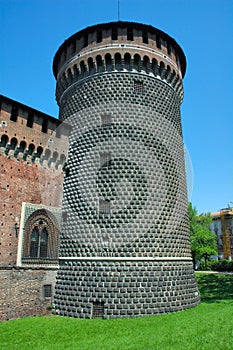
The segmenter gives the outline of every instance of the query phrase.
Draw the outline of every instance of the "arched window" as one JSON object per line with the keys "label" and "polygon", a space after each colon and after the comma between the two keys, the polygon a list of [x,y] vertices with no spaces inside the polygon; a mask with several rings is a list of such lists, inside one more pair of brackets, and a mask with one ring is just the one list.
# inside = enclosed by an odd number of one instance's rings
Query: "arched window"
{"label": "arched window", "polygon": [[165,74],[165,79],[166,79],[170,76],[171,68],[168,64]]}
{"label": "arched window", "polygon": [[163,79],[164,78],[165,70],[165,64],[162,62],[160,62],[159,73],[160,77]]}
{"label": "arched window", "polygon": [[103,64],[102,59],[102,58],[99,54],[98,56],[97,54],[96,59],[97,68],[102,67]]}
{"label": "arched window", "polygon": [[32,258],[38,257],[38,253],[39,239],[39,231],[37,227],[34,227],[31,233],[30,238],[30,257],[34,257]]}
{"label": "arched window", "polygon": [[135,54],[134,57],[134,68],[139,71],[140,69],[140,63],[141,59],[139,55],[137,54]]}
{"label": "arched window", "polygon": [[34,144],[30,144],[28,148],[28,154],[31,155],[32,155],[35,149],[35,145]]}
{"label": "arched window", "polygon": [[8,136],[7,135],[3,135],[1,136],[0,147],[5,147],[7,144],[8,140]]}
{"label": "arched window", "polygon": [[67,157],[63,154],[61,154],[60,157],[60,163],[63,164],[65,162],[66,158]]}
{"label": "arched window", "polygon": [[120,53],[116,53],[115,56],[115,66],[117,70],[121,70],[122,67],[121,62],[121,54]]}
{"label": "arched window", "polygon": [[48,160],[51,154],[51,151],[48,149],[45,150],[44,159]]}
{"label": "arched window", "polygon": [[94,65],[93,58],[89,57],[88,60],[88,67],[90,73],[93,69],[94,67]]}
{"label": "arched window", "polygon": [[40,145],[37,149],[37,154],[39,158],[43,152],[43,149]]}
{"label": "arched window", "polygon": [[33,228],[31,232],[30,239],[30,258],[47,258],[48,256],[48,233],[46,227],[44,226],[48,224],[43,220],[39,220],[38,225]]}
{"label": "arched window", "polygon": [[24,152],[24,151],[26,148],[26,142],[25,141],[21,141],[20,144],[19,148],[19,152]]}
{"label": "arched window", "polygon": [[12,138],[10,142],[10,149],[14,150],[16,147],[18,143],[18,140],[16,138]]}
{"label": "arched window", "polygon": [[77,65],[76,63],[73,67],[74,74],[74,78],[77,78],[79,75],[79,70],[77,66]]}
{"label": "arched window", "polygon": [[83,61],[80,62],[80,68],[82,76],[86,71],[86,69],[85,62]]}
{"label": "arched window", "polygon": [[143,66],[146,72],[148,72],[150,63],[149,57],[148,56],[144,56],[143,59]]}
{"label": "arched window", "polygon": [[58,152],[56,151],[54,152],[53,153],[53,158],[54,162],[57,160],[58,156]]}
{"label": "arched window", "polygon": [[152,68],[151,66],[153,73],[154,71],[155,76],[159,75],[158,74],[158,67],[159,69],[158,65],[158,61],[154,58],[152,60]]}
{"label": "arched window", "polygon": [[72,68],[68,68],[67,75],[69,83],[72,83],[73,79],[73,75],[71,69]]}
{"label": "arched window", "polygon": [[108,52],[105,56],[105,62],[107,70],[111,70],[112,68],[112,59],[110,54]]}
{"label": "arched window", "polygon": [[124,63],[126,68],[129,68],[130,67],[131,59],[131,55],[128,53],[127,52],[124,56]]}
{"label": "arched window", "polygon": [[23,250],[22,263],[40,263],[43,258],[43,264],[46,264],[52,261],[56,262],[58,254],[58,240],[59,228],[58,223],[54,215],[50,212],[43,209],[38,209],[31,214],[25,223],[23,245]]}

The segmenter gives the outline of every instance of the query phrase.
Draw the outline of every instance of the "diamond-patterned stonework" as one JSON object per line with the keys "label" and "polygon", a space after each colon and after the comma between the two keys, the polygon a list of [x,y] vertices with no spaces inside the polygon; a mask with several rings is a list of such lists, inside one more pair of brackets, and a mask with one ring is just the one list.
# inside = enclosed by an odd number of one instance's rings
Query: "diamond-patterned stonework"
{"label": "diamond-patterned stonework", "polygon": [[60,100],[60,119],[72,125],[64,186],[63,211],[63,222],[60,243],[60,267],[58,271],[55,298],[55,306],[59,314],[77,317],[90,317],[101,314],[104,318],[115,317],[133,317],[181,310],[197,305],[199,301],[199,296],[192,266],[190,247],[183,142],[180,115],[180,95],[167,81],[149,74],[124,69],[122,72],[112,70],[94,73],[75,81],[71,79]]}

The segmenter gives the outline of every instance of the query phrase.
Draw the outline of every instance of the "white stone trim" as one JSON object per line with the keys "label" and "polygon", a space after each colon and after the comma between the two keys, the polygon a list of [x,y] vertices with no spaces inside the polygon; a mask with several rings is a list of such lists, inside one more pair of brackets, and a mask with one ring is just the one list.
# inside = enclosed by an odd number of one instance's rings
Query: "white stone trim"
{"label": "white stone trim", "polygon": [[20,223],[19,236],[18,243],[17,260],[17,266],[22,266],[22,257],[23,243],[24,229],[25,215],[25,211],[26,203],[24,202],[22,202],[21,216]]}
{"label": "white stone trim", "polygon": [[98,260],[107,260],[126,261],[192,261],[192,258],[188,257],[107,257],[101,256],[103,257],[97,256],[93,257],[59,257],[59,260],[78,261],[76,260],[89,260],[93,261]]}

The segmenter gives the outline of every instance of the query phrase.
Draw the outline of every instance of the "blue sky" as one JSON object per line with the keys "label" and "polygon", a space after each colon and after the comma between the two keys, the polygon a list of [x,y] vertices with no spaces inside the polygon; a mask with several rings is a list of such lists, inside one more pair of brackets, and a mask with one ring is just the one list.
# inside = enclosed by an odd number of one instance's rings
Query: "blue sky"
{"label": "blue sky", "polygon": [[[175,38],[183,49],[187,58],[187,69],[184,81],[185,97],[181,110],[182,116],[184,140],[190,154],[193,168],[193,192],[191,200],[199,212],[211,212],[226,207],[228,202],[233,200],[233,89],[232,85],[233,75],[233,0],[120,0],[120,20],[140,22],[153,25]],[[55,99],[55,80],[52,73],[52,62],[55,52],[65,39],[82,28],[98,23],[118,20],[117,0],[12,0],[0,0],[0,27],[1,43],[0,66],[0,93],[56,117],[59,114]]]}

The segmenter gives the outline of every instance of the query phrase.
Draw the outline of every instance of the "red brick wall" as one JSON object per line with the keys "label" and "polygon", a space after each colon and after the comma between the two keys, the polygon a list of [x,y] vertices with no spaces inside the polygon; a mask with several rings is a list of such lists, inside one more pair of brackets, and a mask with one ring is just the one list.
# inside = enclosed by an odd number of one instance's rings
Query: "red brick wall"
{"label": "red brick wall", "polygon": [[38,204],[42,203],[42,204],[54,207],[58,207],[61,205],[62,193],[63,174],[61,170],[49,169],[39,164],[28,162],[14,158],[9,158],[2,154],[0,154],[0,266],[12,265],[16,264],[18,240],[14,227],[16,222],[19,227],[21,214],[22,202],[26,202]]}

